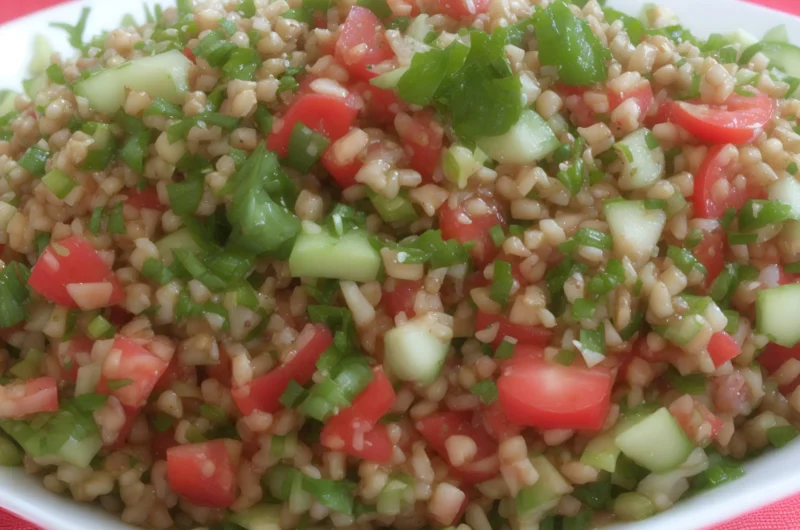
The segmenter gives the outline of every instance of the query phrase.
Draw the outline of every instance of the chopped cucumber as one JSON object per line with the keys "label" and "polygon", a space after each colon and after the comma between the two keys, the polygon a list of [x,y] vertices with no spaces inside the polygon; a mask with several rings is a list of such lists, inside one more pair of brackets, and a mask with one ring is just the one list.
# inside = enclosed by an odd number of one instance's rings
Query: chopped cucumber
{"label": "chopped cucumber", "polygon": [[0,200],[0,230],[5,230],[8,224],[17,212],[17,208],[11,204]]}
{"label": "chopped cucumber", "polygon": [[406,67],[400,67],[380,75],[370,80],[370,84],[379,88],[386,89],[393,89],[397,87],[401,77],[406,73],[409,67],[405,66]]}
{"label": "chopped cucumber", "polygon": [[10,439],[1,433],[0,434],[0,467],[17,467],[22,465],[22,458],[24,453],[20,447]]}
{"label": "chopped cucumber", "polygon": [[61,458],[66,462],[82,468],[89,467],[91,462],[94,457],[103,446],[103,442],[99,435],[96,433],[81,439],[77,439],[72,437],[63,444],[58,453]]}
{"label": "chopped cucumber", "polygon": [[339,238],[335,237],[322,229],[317,233],[301,232],[292,249],[289,259],[289,267],[293,277],[326,278],[364,282],[376,280],[381,264],[381,257],[368,241],[368,234],[363,231],[352,231]]}
{"label": "chopped cucumber", "polygon": [[445,340],[433,332],[432,326],[438,326],[431,315],[429,314],[408,321],[388,331],[384,336],[385,354],[385,361],[391,373],[401,380],[428,384],[435,380],[439,373],[450,347],[450,339]]}
{"label": "chopped cucumber", "polygon": [[367,193],[370,200],[378,213],[385,222],[408,222],[416,220],[418,217],[414,206],[405,194],[400,194],[392,199],[388,199],[367,187]]}
{"label": "chopped cucumber", "polygon": [[673,470],[682,464],[693,450],[694,446],[675,419],[665,407],[658,410],[622,432],[616,436],[615,442],[622,452],[636,463],[654,472],[664,472]]}
{"label": "chopped cucumber", "polygon": [[281,516],[281,506],[273,504],[258,504],[241,512],[232,514],[229,518],[230,522],[240,526],[247,530],[281,530],[280,522]]}
{"label": "chopped cucumber", "polygon": [[791,208],[791,215],[796,219],[800,219],[800,183],[793,176],[787,176],[775,182],[768,187],[768,198],[771,200],[776,200],[789,205]]}
{"label": "chopped cucumber", "polygon": [[651,500],[657,510],[663,510],[670,507],[675,502],[688,490],[689,486],[687,478],[698,474],[707,469],[709,464],[708,458],[702,448],[695,448],[678,468],[668,472],[660,473],[652,473],[643,478],[637,486],[637,492],[642,494]]}
{"label": "chopped cucumber", "polygon": [[14,111],[14,102],[16,98],[17,94],[10,90],[0,90],[0,117],[4,116],[9,113]]}
{"label": "chopped cucumber", "polygon": [[82,169],[90,171],[99,171],[104,170],[115,156],[114,148],[116,143],[109,124],[96,122],[92,122],[85,125],[81,130],[92,137],[93,141],[82,164]]}
{"label": "chopped cucumber", "polygon": [[626,190],[632,190],[646,187],[664,176],[665,168],[665,159],[663,151],[648,129],[642,128],[631,133],[615,144],[614,148],[618,151],[623,162],[623,169],[622,174],[618,181],[620,188]]}
{"label": "chopped cucumber", "polygon": [[756,53],[760,52],[770,59],[770,66],[778,68],[787,74],[794,77],[800,76],[800,48],[792,44],[784,42],[760,42],[751,46],[744,51],[740,59],[740,63],[747,63]]}
{"label": "chopped cucumber", "polygon": [[98,112],[111,115],[124,104],[127,89],[144,92],[153,98],[160,97],[173,104],[182,104],[188,88],[187,74],[192,63],[179,50],[171,50],[160,54],[131,60],[117,67],[105,69],[75,84],[74,89],[76,94],[87,98],[92,109]]}
{"label": "chopped cucumber", "polygon": [[200,252],[202,248],[189,228],[184,227],[163,237],[155,244],[162,259],[168,266],[172,261],[172,249],[185,249],[194,252]]}
{"label": "chopped cucumber", "polygon": [[33,52],[33,56],[29,64],[29,70],[31,74],[36,75],[43,74],[50,64],[50,59],[53,49],[48,39],[43,35],[36,35],[34,39]]}
{"label": "chopped cucumber", "polygon": [[726,35],[726,40],[731,44],[740,44],[743,49],[757,43],[758,39],[753,35],[746,31],[742,29],[738,29]]}
{"label": "chopped cucumber", "polygon": [[30,99],[34,100],[39,93],[43,90],[47,82],[47,78],[45,74],[39,74],[29,79],[23,80],[22,84],[23,86],[23,90]]}
{"label": "chopped cucumber", "polygon": [[77,369],[74,395],[79,396],[85,394],[90,394],[96,392],[98,384],[102,375],[102,367],[94,363],[81,366]]}
{"label": "chopped cucumber", "polygon": [[20,379],[31,379],[37,377],[40,373],[41,362],[44,357],[44,353],[40,350],[36,349],[32,349],[27,352],[24,358],[12,367],[9,371],[11,374]]}
{"label": "chopped cucumber", "polygon": [[537,514],[548,510],[557,503],[562,496],[570,493],[574,490],[554,466],[542,455],[531,457],[531,463],[538,473],[540,478],[533,485],[525,487],[519,491],[516,500],[517,513],[520,518],[528,518],[533,514]]}
{"label": "chopped cucumber", "polygon": [[415,17],[406,30],[406,35],[416,40],[421,43],[424,43],[427,35],[433,31],[432,27],[426,20],[430,17],[425,14],[421,14]]}
{"label": "chopped cucumber", "polygon": [[620,450],[615,443],[615,431],[602,433],[590,440],[584,449],[580,459],[581,463],[612,473],[615,471],[617,461],[620,454]]}
{"label": "chopped cucumber", "polygon": [[760,290],[757,294],[756,307],[756,323],[758,332],[763,334],[781,346],[791,347],[800,342],[800,314],[790,309],[798,306],[800,302],[800,284],[792,284]]}
{"label": "chopped cucumber", "polygon": [[500,163],[519,164],[525,164],[543,159],[557,149],[561,144],[546,121],[533,110],[524,109],[517,123],[507,132],[498,136],[484,137],[477,140],[477,144],[486,155]]}
{"label": "chopped cucumber", "polygon": [[787,43],[789,42],[788,30],[784,24],[782,24],[772,28],[765,33],[762,40],[766,42]]}
{"label": "chopped cucumber", "polygon": [[464,189],[467,185],[470,176],[474,174],[483,167],[483,165],[487,160],[487,156],[480,148],[476,148],[474,152],[466,147],[458,145],[452,145],[445,153],[442,166],[446,178],[457,185],[460,189]]}
{"label": "chopped cucumber", "polygon": [[624,521],[636,521],[644,519],[651,516],[655,513],[655,507],[651,500],[646,495],[636,492],[622,492],[614,501],[613,508],[613,512],[615,516]]}
{"label": "chopped cucumber", "polygon": [[411,505],[414,501],[414,496],[413,479],[406,476],[397,476],[390,479],[381,491],[377,500],[376,507],[379,513],[387,515],[398,515],[404,507]]}
{"label": "chopped cucumber", "polygon": [[656,326],[655,329],[658,333],[675,344],[681,346],[685,346],[691,342],[703,328],[706,324],[705,320],[699,315],[685,315],[675,321],[664,326]]}
{"label": "chopped cucumber", "polygon": [[97,429],[91,416],[82,417],[65,410],[44,417],[44,425],[37,425],[35,429],[30,422],[19,420],[0,420],[0,427],[19,444],[31,457],[54,457],[54,461],[63,461],[79,467],[89,467],[90,462],[102,447],[103,443],[98,434]]}
{"label": "chopped cucumber", "polygon": [[605,203],[605,213],[613,239],[614,252],[621,256],[628,256],[635,262],[645,261],[651,257],[657,245],[666,221],[666,213],[660,209],[647,210],[643,201],[614,200]]}

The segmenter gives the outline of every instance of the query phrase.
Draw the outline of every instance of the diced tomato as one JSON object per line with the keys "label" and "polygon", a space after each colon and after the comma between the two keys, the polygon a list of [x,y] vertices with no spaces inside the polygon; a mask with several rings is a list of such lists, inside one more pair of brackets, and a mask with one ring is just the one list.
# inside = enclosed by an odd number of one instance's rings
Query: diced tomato
{"label": "diced tomato", "polygon": [[566,366],[534,358],[516,360],[505,367],[497,382],[500,403],[511,422],[543,429],[574,429],[597,430],[603,426],[609,411],[611,390],[613,380],[609,371],[601,367],[586,368],[578,365]]}
{"label": "diced tomato", "polygon": [[746,144],[753,140],[758,133],[772,117],[776,104],[775,100],[766,94],[751,88],[746,89],[753,92],[754,96],[744,96],[734,93],[721,105],[711,105],[691,103],[683,101],[675,101],[671,103],[670,120],[680,126],[694,136],[703,141],[718,144],[723,143]]}
{"label": "diced tomato", "polygon": [[86,307],[82,309],[94,309],[114,305],[124,300],[124,293],[116,277],[110,268],[88,241],[78,236],[70,237],[48,245],[34,265],[29,280],[29,285],[40,294],[52,302],[66,307],[77,308],[78,304],[70,293],[70,288],[82,288],[81,284],[95,284],[97,292],[89,304],[95,307]]}
{"label": "diced tomato", "polygon": [[120,328],[127,324],[133,319],[134,315],[123,308],[119,306],[115,306],[110,308],[109,307],[107,319],[115,328]]}
{"label": "diced tomato", "polygon": [[523,430],[521,426],[510,421],[507,416],[499,401],[496,400],[489,405],[481,409],[481,417],[483,425],[487,432],[494,438],[500,441],[518,434]]}
{"label": "diced tomato", "polygon": [[298,95],[293,99],[282,119],[281,125],[276,131],[275,127],[267,139],[267,148],[277,153],[279,157],[287,157],[290,137],[293,129],[297,123],[301,123],[333,142],[346,134],[350,129],[358,113],[355,99],[352,95],[344,99],[337,97],[311,92]]}
{"label": "diced tomato", "polygon": [[344,165],[339,164],[335,159],[332,148],[328,147],[324,152],[321,161],[323,166],[334,179],[341,189],[345,189],[356,184],[356,175],[363,165],[363,161],[356,159]]}
{"label": "diced tomato", "polygon": [[60,368],[60,378],[66,380],[74,382],[77,377],[77,372],[81,364],[78,360],[78,356],[83,356],[86,361],[89,361],[94,341],[86,337],[76,337],[66,341],[52,343],[52,352]]}
{"label": "diced tomato", "polygon": [[577,127],[587,127],[597,122],[595,112],[588,106],[583,97],[584,92],[593,87],[581,86],[573,86],[557,83],[554,88],[557,93],[564,99],[564,104],[566,108],[570,113],[571,120]]}
{"label": "diced tomato", "polygon": [[372,66],[392,58],[394,54],[385,36],[385,27],[373,12],[366,8],[358,6],[352,6],[342,28],[336,44],[335,53],[336,59],[342,63],[352,75],[365,80],[369,80],[377,75],[372,70]]}
{"label": "diced tomato", "polygon": [[178,445],[175,439],[175,430],[173,426],[167,430],[162,432],[156,432],[151,440],[150,445],[152,453],[155,459],[165,459],[168,450],[174,446]]}
{"label": "diced tomato", "polygon": [[416,296],[423,288],[422,281],[416,280],[393,280],[393,287],[390,291],[385,284],[381,301],[383,307],[388,315],[394,317],[403,312],[410,318],[416,315],[414,308]]}
{"label": "diced tomato", "polygon": [[486,13],[490,4],[489,0],[437,0],[435,8],[435,12],[457,19],[475,17],[476,15]]}
{"label": "diced tomato", "polygon": [[182,51],[183,55],[193,63],[196,63],[196,58],[194,54],[192,49],[188,47],[184,47]]}
{"label": "diced tomato", "polygon": [[42,412],[53,412],[58,410],[58,392],[56,379],[52,377],[42,377],[22,382],[14,382],[0,387],[0,418],[21,418],[31,414]]}
{"label": "diced tomato", "polygon": [[[697,443],[702,443],[714,440],[721,430],[724,423],[722,419],[719,418],[708,410],[703,404],[698,402],[692,398],[694,405],[690,410],[683,406],[679,406],[680,400],[687,399],[684,397],[669,406],[668,410],[678,422],[688,437],[693,441]],[[710,428],[704,427],[706,423]]]}
{"label": "diced tomato", "polygon": [[180,382],[195,385],[197,382],[197,368],[194,366],[181,364],[177,355],[174,355],[167,368],[158,380],[153,390],[161,391],[172,389],[174,382]]}
{"label": "diced tomato", "polygon": [[698,244],[693,250],[693,254],[697,259],[706,269],[705,283],[706,287],[710,287],[713,282],[722,271],[725,265],[725,233],[721,228],[708,233],[706,231]]}
{"label": "diced tomato", "polygon": [[433,110],[424,110],[413,115],[411,120],[396,120],[398,127],[397,131],[403,146],[410,159],[409,166],[421,174],[423,182],[432,182],[435,171],[440,166],[444,139],[444,128],[435,120]]}
{"label": "diced tomato", "polygon": [[608,90],[609,111],[613,111],[626,100],[633,100],[639,109],[641,118],[646,116],[650,108],[653,103],[654,97],[653,91],[649,81],[643,79],[636,87],[624,92],[616,92]]}
{"label": "diced tomato", "polygon": [[364,102],[364,106],[361,112],[366,118],[380,125],[387,125],[392,124],[395,117],[399,112],[407,107],[405,103],[399,99],[395,91],[377,87],[366,82],[358,82],[350,88],[353,93],[360,95]]}
{"label": "diced tomato", "polygon": [[508,317],[503,315],[497,315],[478,310],[476,318],[476,330],[483,330],[496,323],[499,324],[498,331],[492,345],[496,348],[505,337],[516,339],[516,345],[528,344],[533,345],[546,345],[554,334],[548,329],[541,326],[534,326],[514,323],[510,321]]}
{"label": "diced tomato", "polygon": [[241,442],[228,439],[219,439],[201,443],[174,446],[167,450],[167,476],[171,489],[176,493],[194,505],[212,508],[226,508],[232,505],[236,498],[238,468],[242,446]]}
{"label": "diced tomato", "polygon": [[219,343],[219,363],[217,364],[204,366],[203,369],[207,377],[215,379],[224,386],[230,386],[232,375],[232,365],[230,356],[227,351],[224,343]]}
{"label": "diced tomato", "polygon": [[157,190],[154,186],[149,186],[140,191],[138,189],[127,191],[128,198],[126,199],[125,204],[138,209],[151,209],[156,210],[165,211],[169,208],[160,202]]}
{"label": "diced tomato", "polygon": [[733,208],[737,210],[743,206],[747,199],[747,192],[729,184],[727,193],[720,195],[715,185],[719,179],[724,179],[730,182],[736,175],[727,166],[727,161],[725,152],[727,145],[714,145],[709,148],[705,158],[700,165],[695,176],[694,190],[692,199],[696,216],[707,219],[720,219],[727,208]]}
{"label": "diced tomato", "polygon": [[658,124],[669,122],[670,120],[672,106],[671,101],[654,101],[654,108],[652,105],[649,113],[645,116],[643,122],[646,127],[651,128]]}
{"label": "diced tomato", "polygon": [[[496,476],[499,470],[499,461],[496,455],[498,445],[494,438],[493,439],[479,423],[473,423],[472,414],[467,412],[444,411],[428,416],[416,422],[415,427],[436,453],[448,462],[454,475],[469,485],[485,481]],[[470,437],[476,443],[477,452],[471,463],[460,466],[454,466],[450,463],[446,447],[446,442],[449,437],[456,434]]]}
{"label": "diced tomato", "polygon": [[144,405],[161,377],[167,369],[169,363],[152,353],[142,344],[130,338],[119,335],[114,339],[112,347],[103,364],[101,378],[98,384],[98,393],[114,395],[125,407],[139,408]]}
{"label": "diced tomato", "polygon": [[246,416],[256,410],[272,413],[282,408],[279,399],[292,379],[302,386],[310,381],[316,369],[316,363],[321,355],[333,342],[333,337],[329,329],[323,324],[310,324],[304,329],[298,342],[303,342],[293,357],[285,364],[267,373],[252,380],[249,384],[232,389],[232,396],[241,412]]}
{"label": "diced tomato", "polygon": [[725,332],[721,331],[713,334],[707,346],[709,354],[716,367],[718,367],[737,356],[741,353],[741,348],[731,336]]}
{"label": "diced tomato", "polygon": [[386,426],[377,423],[392,407],[396,399],[396,395],[390,381],[381,367],[377,366],[373,368],[374,378],[364,390],[353,400],[352,404],[327,421],[320,436],[321,443],[330,449],[341,451],[356,457],[383,462],[390,461],[392,454],[392,444]]}
{"label": "diced tomato", "polygon": [[[486,213],[469,215],[467,207],[467,201],[476,199],[472,198],[459,204],[456,208],[451,208],[446,202],[440,209],[438,214],[439,226],[442,232],[442,236],[444,240],[455,239],[461,243],[474,243],[471,253],[477,266],[481,268],[490,262],[498,253],[490,234],[490,229],[496,225],[505,226],[506,222],[504,216],[493,197],[486,195],[481,196],[487,207]],[[468,224],[463,223],[465,218],[470,220]]]}
{"label": "diced tomato", "polygon": [[[769,343],[758,357],[759,362],[769,374],[772,374],[780,369],[784,363],[792,359],[800,360],[800,345],[790,347],[786,347],[773,343]],[[780,387],[780,391],[787,395],[800,385],[800,376],[793,381]]]}

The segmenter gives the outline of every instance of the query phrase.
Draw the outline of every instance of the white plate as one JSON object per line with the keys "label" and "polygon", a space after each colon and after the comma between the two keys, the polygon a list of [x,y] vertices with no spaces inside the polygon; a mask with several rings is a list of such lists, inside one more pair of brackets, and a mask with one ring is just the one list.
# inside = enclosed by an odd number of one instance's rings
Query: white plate
{"label": "white plate", "polygon": [[[698,530],[754,510],[800,492],[800,439],[791,445],[746,464],[747,473],[743,478],[683,502],[666,512],[642,522],[614,526],[613,530]],[[82,6],[92,6],[86,36],[94,35],[101,30],[116,27],[124,14],[132,12],[139,21],[143,19],[141,7],[131,8],[141,2],[123,2],[116,0],[85,0],[73,2],[37,13],[0,27],[0,49],[5,51],[0,57],[0,88],[19,88],[29,62],[34,34],[46,34],[58,51],[70,53],[64,33],[49,27],[49,23],[56,21],[74,24],[78,19]],[[93,507],[73,502],[68,498],[56,496],[43,489],[40,479],[28,476],[19,470],[0,467],[0,506],[48,530],[131,530],[129,526]],[[790,35],[800,35],[800,19],[736,0],[657,0],[658,4],[670,7],[679,17],[682,23],[701,36],[716,32],[726,33],[741,27],[758,37],[775,25],[786,24]],[[610,0],[611,5],[630,14],[637,14],[646,0]],[[0,0],[0,5],[4,2],[26,0]]]}

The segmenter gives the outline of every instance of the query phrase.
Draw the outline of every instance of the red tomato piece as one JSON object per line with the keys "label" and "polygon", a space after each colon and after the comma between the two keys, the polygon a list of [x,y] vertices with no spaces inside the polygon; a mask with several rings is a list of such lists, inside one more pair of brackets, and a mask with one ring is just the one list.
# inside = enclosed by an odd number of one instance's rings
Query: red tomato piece
{"label": "red tomato piece", "polygon": [[[66,380],[74,382],[76,380],[78,368],[83,364],[86,364],[91,361],[91,351],[95,342],[86,337],[77,337],[63,342],[57,343],[53,342],[52,351],[61,370],[60,378]],[[78,358],[81,357],[84,362],[80,362]]]}
{"label": "red tomato piece", "polygon": [[104,444],[104,448],[110,451],[115,451],[121,449],[126,445],[128,437],[132,431],[135,419],[142,407],[128,407],[123,405],[122,408],[124,415],[124,422],[122,426],[119,430],[116,438],[113,442]]}
{"label": "red tomato piece", "polygon": [[232,367],[230,356],[225,347],[224,343],[219,344],[219,363],[214,365],[207,365],[203,367],[206,376],[215,379],[223,385],[228,387],[231,385]]}
{"label": "red tomato piece", "polygon": [[363,161],[356,159],[343,165],[336,161],[332,150],[329,146],[324,152],[321,161],[323,166],[334,179],[341,189],[345,189],[356,184],[356,175],[363,165]]}
{"label": "red tomato piece", "polygon": [[432,182],[434,174],[441,162],[442,150],[444,143],[444,129],[435,119],[432,111],[427,110],[416,113],[410,120],[406,119],[396,120],[397,131],[406,152],[410,157],[409,166],[420,173],[424,183]]}
{"label": "red tomato piece", "polygon": [[698,244],[693,250],[694,255],[701,264],[706,268],[707,272],[705,279],[705,283],[706,287],[710,287],[713,282],[722,271],[725,265],[725,242],[726,238],[723,230],[719,229],[709,233],[707,231]]}
{"label": "red tomato piece", "polygon": [[698,169],[695,176],[694,192],[692,198],[695,215],[702,218],[711,219],[720,219],[727,208],[733,208],[737,210],[743,206],[747,199],[747,192],[730,184],[726,186],[727,192],[719,192],[719,186],[715,186],[718,180],[724,179],[730,182],[735,176],[734,172],[729,170],[726,149],[727,145],[714,145],[709,148],[705,157]]}
{"label": "red tomato piece", "polygon": [[156,188],[152,186],[148,186],[142,190],[135,189],[127,192],[128,197],[125,202],[125,204],[138,209],[151,209],[156,210],[165,211],[169,208],[161,203]]}
{"label": "red tomato piece", "polygon": [[[75,308],[80,306],[73,297],[74,293],[84,305],[83,309],[94,309],[114,305],[124,300],[124,293],[116,277],[110,268],[88,241],[78,236],[71,236],[65,239],[48,245],[34,265],[29,280],[29,285],[40,294],[52,302],[66,307]],[[79,284],[92,284],[96,288],[91,296],[77,292],[88,286]]]}
{"label": "red tomato piece", "polygon": [[741,348],[730,335],[723,331],[713,334],[707,346],[709,354],[716,368],[737,356],[741,353]]}
{"label": "red tomato piece", "polygon": [[583,97],[584,92],[593,87],[581,86],[573,86],[557,83],[553,89],[564,99],[564,104],[566,108],[570,113],[571,120],[577,127],[587,127],[592,125],[598,121],[594,112],[585,101]]}
{"label": "red tomato piece", "polygon": [[122,336],[117,336],[103,364],[101,378],[98,384],[98,393],[114,395],[125,407],[139,408],[144,405],[161,377],[166,371],[169,363],[150,352],[145,346],[130,338]]}
{"label": "red tomato piece", "polygon": [[58,410],[58,392],[56,379],[52,377],[42,377],[21,382],[14,382],[0,387],[0,418],[6,419],[11,418],[21,418],[31,414],[42,412],[53,412]]}
{"label": "red tomato piece", "polygon": [[489,0],[438,0],[434,8],[435,12],[440,13],[455,19],[468,18],[475,17],[476,15],[486,13],[489,6]]}
{"label": "red tomato piece", "polygon": [[671,103],[670,121],[678,125],[697,138],[708,143],[727,143],[742,144],[749,143],[772,117],[776,104],[774,99],[764,93],[748,88],[755,93],[754,97],[732,94],[723,105],[711,105],[691,103],[683,101],[675,101]]}
{"label": "red tomato piece", "polygon": [[[444,240],[455,239],[461,243],[474,242],[471,252],[475,264],[481,269],[497,255],[498,251],[494,244],[489,231],[495,225],[506,226],[506,220],[493,197],[485,195],[482,198],[487,207],[486,213],[478,215],[468,213],[466,200],[455,208],[451,208],[446,202],[440,209],[438,215],[439,226]],[[462,222],[462,218],[467,218],[471,221],[468,225]]]}
{"label": "red tomato piece", "polygon": [[283,117],[280,127],[272,130],[267,139],[267,148],[277,153],[279,157],[287,157],[290,137],[293,129],[297,123],[302,123],[307,127],[325,137],[332,142],[344,136],[350,129],[358,113],[354,97],[343,98],[312,92],[295,96]]}
{"label": "red tomato piece", "polygon": [[[684,406],[682,402],[688,396],[684,396],[671,404],[668,408],[669,411],[678,422],[688,437],[693,441],[697,443],[704,443],[715,439],[721,430],[724,423],[722,419],[719,418],[708,410],[703,404],[692,398],[693,403],[693,407],[689,408]],[[708,423],[708,427],[704,426]]]}
{"label": "red tomato piece", "polygon": [[316,369],[316,363],[321,355],[333,342],[333,337],[329,329],[322,324],[307,325],[297,342],[298,346],[295,355],[285,364],[263,375],[252,380],[249,384],[232,389],[232,396],[241,412],[245,415],[249,415],[255,410],[273,413],[282,407],[279,400],[291,380],[295,380],[298,384],[303,385],[310,381]]}
{"label": "red tomato piece", "polygon": [[517,340],[516,345],[546,345],[552,337],[553,332],[541,326],[533,326],[514,323],[509,320],[509,318],[503,315],[497,315],[478,310],[476,318],[476,330],[483,330],[496,323],[499,324],[497,335],[491,345],[496,348],[506,336]]}
{"label": "red tomato piece", "polygon": [[[758,358],[759,363],[765,368],[768,373],[772,374],[780,369],[784,363],[792,359],[800,360],[800,345],[790,347],[786,347],[773,343],[769,343],[765,348]],[[800,376],[793,381],[780,387],[781,392],[787,395],[800,385]]]}
{"label": "red tomato piece", "polygon": [[364,80],[369,80],[377,75],[372,70],[372,66],[392,58],[394,54],[385,36],[385,27],[373,12],[366,8],[353,5],[342,27],[335,49],[335,56],[347,69],[354,76]]}
{"label": "red tomato piece", "polygon": [[611,390],[613,380],[610,373],[602,367],[586,368],[578,365],[566,366],[533,358],[515,361],[507,366],[497,381],[499,400],[508,417],[512,422],[544,429],[573,429],[598,430],[603,426],[609,410]]}
{"label": "red tomato piece", "polygon": [[494,438],[499,441],[519,434],[522,430],[521,426],[510,421],[507,416],[499,401],[497,399],[489,405],[482,408],[481,413],[481,417],[483,425],[487,432]]}
{"label": "red tomato piece", "polygon": [[170,486],[173,491],[194,505],[212,508],[226,508],[232,505],[236,498],[238,468],[242,446],[241,442],[228,439],[220,439],[201,443],[175,446],[167,449],[167,475]]}
{"label": "red tomato piece", "polygon": [[388,125],[392,124],[396,115],[407,107],[405,103],[399,99],[395,91],[374,86],[366,82],[358,82],[350,88],[353,93],[360,95],[364,102],[364,106],[361,111],[364,117],[380,125]]}
{"label": "red tomato piece", "polygon": [[640,116],[643,117],[647,115],[654,100],[654,96],[652,88],[649,81],[644,80],[630,90],[623,92],[608,91],[609,111],[613,111],[621,104],[629,99],[634,101],[640,112]]}
{"label": "red tomato piece", "polygon": [[196,58],[194,54],[192,49],[188,47],[184,47],[182,51],[183,55],[193,63],[196,63]]}
{"label": "red tomato piece", "polygon": [[189,384],[193,386],[197,384],[197,368],[194,366],[180,364],[177,354],[175,354],[164,372],[160,377],[155,385],[154,389],[159,391],[170,390],[175,382],[180,382]]}
{"label": "red tomato piece", "polygon": [[[434,450],[450,465],[454,475],[469,484],[475,484],[487,480],[496,476],[499,470],[499,461],[496,455],[498,444],[481,425],[473,423],[472,413],[465,412],[445,411],[428,416],[416,422],[415,426],[417,430]],[[472,462],[461,466],[454,466],[450,463],[446,447],[446,442],[449,437],[456,434],[468,436],[476,442],[477,452]]]}
{"label": "red tomato piece", "polygon": [[381,300],[383,307],[387,314],[394,318],[396,316],[403,311],[407,317],[412,318],[415,314],[414,305],[417,294],[423,289],[422,281],[416,280],[393,280],[393,289],[389,290],[385,283]]}
{"label": "red tomato piece", "polygon": [[173,426],[167,430],[162,432],[155,432],[150,442],[150,445],[153,456],[157,459],[166,459],[166,454],[169,449],[178,445],[174,437],[175,435],[175,430]]}
{"label": "red tomato piece", "polygon": [[375,424],[389,411],[396,401],[396,394],[389,380],[381,366],[376,366],[372,368],[374,378],[360,394],[355,398],[350,406],[339,413],[337,417],[342,415],[346,418],[350,418],[355,422],[360,422],[371,426]]}

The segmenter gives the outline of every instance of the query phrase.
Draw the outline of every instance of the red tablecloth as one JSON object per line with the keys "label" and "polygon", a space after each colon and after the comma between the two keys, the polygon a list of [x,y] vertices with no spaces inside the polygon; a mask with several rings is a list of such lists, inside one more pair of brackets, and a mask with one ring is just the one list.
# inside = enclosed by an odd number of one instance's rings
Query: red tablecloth
{"label": "red tablecloth", "polygon": [[[764,508],[758,511],[715,527],[710,530],[795,530],[800,529],[800,496],[795,496]],[[16,18],[53,5],[65,2],[67,0],[0,0],[0,23]],[[4,511],[0,508],[0,530],[40,530],[34,526]],[[800,0],[745,0],[790,13],[800,16]]]}

